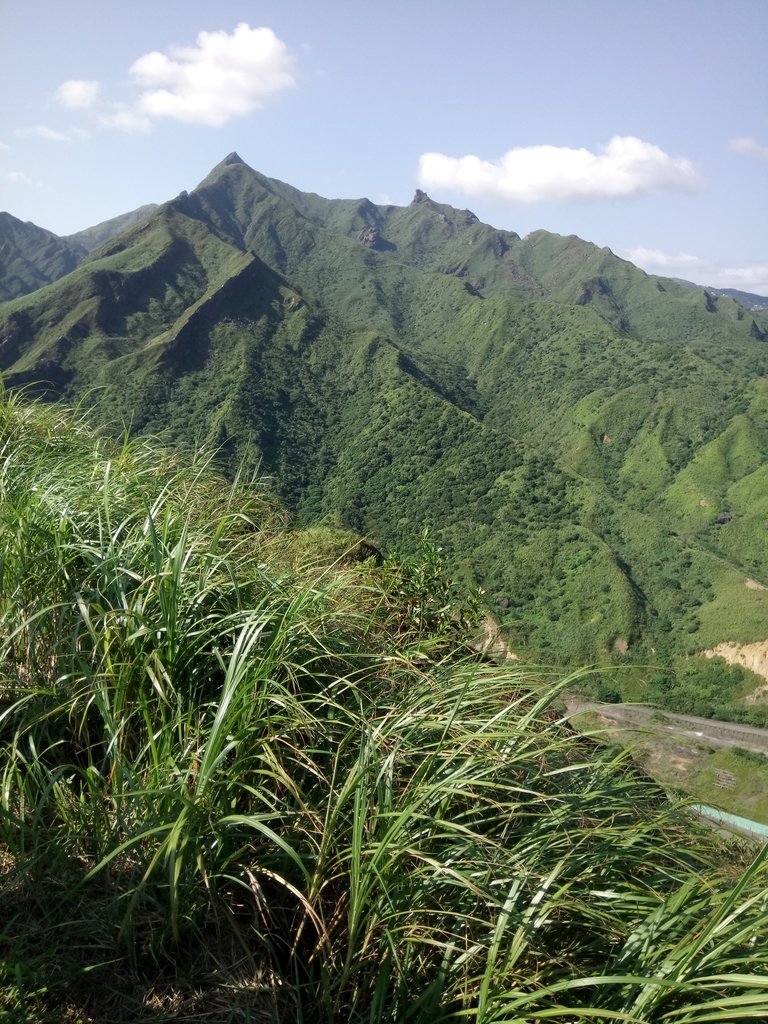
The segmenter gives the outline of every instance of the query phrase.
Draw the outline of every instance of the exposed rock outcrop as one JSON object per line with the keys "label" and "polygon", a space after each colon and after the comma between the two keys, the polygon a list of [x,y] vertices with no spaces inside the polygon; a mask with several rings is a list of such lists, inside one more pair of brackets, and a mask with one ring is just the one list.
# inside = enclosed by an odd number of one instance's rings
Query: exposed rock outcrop
{"label": "exposed rock outcrop", "polygon": [[747,644],[741,644],[733,642],[723,643],[713,648],[702,652],[703,656],[710,658],[717,657],[723,658],[728,664],[741,666],[768,680],[768,640]]}

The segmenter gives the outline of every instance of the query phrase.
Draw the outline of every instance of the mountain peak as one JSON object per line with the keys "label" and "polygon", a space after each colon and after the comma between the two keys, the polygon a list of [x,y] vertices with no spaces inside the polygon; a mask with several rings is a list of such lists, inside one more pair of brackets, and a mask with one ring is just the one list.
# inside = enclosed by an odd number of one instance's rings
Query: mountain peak
{"label": "mountain peak", "polygon": [[204,179],[199,184],[196,188],[208,187],[217,183],[231,174],[234,173],[236,177],[241,177],[244,172],[247,176],[248,172],[256,176],[256,172],[241,158],[237,152],[233,151],[217,164],[212,169]]}
{"label": "mountain peak", "polygon": [[242,165],[247,166],[237,152],[232,151],[220,162],[219,167],[222,167],[236,165]]}

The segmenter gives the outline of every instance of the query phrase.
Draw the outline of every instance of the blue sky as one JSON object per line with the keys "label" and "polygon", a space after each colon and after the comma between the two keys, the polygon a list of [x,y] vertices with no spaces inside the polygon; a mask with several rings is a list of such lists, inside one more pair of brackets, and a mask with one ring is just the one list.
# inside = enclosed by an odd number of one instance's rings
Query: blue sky
{"label": "blue sky", "polygon": [[418,186],[437,200],[472,209],[482,220],[523,234],[540,227],[589,239],[655,272],[768,295],[768,60],[768,2],[764,0],[611,0],[396,0],[374,5],[348,0],[262,2],[179,0],[69,0],[3,3],[0,26],[0,208],[63,235],[194,186],[232,150],[261,172],[320,195],[407,204]]}

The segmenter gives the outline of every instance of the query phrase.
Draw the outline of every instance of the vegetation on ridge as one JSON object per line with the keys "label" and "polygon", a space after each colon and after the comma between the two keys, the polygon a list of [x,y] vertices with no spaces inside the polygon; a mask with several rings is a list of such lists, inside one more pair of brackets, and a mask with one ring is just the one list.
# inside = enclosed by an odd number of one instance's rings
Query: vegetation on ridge
{"label": "vegetation on ridge", "polygon": [[157,434],[168,446],[209,443],[234,467],[245,464],[273,478],[276,491],[304,524],[321,522],[366,533],[385,551],[417,545],[426,524],[458,578],[483,588],[514,648],[529,659],[554,665],[620,667],[606,683],[611,691],[664,706],[766,724],[768,705],[744,703],[760,681],[738,668],[711,687],[712,666],[701,654],[724,642],[765,642],[768,617],[766,510],[768,363],[765,324],[732,299],[651,277],[602,248],[540,230],[523,239],[419,193],[407,208],[323,199],[262,176],[233,156],[223,162],[189,195],[183,194],[111,240],[58,282],[0,307],[0,368],[12,388],[35,382],[41,394],[88,402],[108,427]]}
{"label": "vegetation on ridge", "polygon": [[451,593],[429,548],[419,561],[379,565],[360,548],[338,558],[339,536],[320,529],[296,534],[254,480],[226,484],[206,460],[165,453],[152,441],[104,442],[62,411],[10,397],[0,404],[0,780],[0,1012],[8,1021],[151,1021],[506,1022],[604,1020],[690,1024],[758,1019],[768,1014],[766,860],[731,847],[726,865],[715,837],[684,820],[658,789],[615,753],[600,753],[570,732],[552,705],[559,688],[522,671],[483,665],[467,654],[463,624],[451,616]]}

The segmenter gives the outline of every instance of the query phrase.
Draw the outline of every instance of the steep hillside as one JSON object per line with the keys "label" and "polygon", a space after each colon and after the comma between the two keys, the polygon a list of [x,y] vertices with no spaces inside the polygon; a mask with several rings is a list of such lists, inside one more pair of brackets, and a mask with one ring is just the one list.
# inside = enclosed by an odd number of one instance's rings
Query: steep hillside
{"label": "steep hillside", "polygon": [[[637,666],[619,679],[624,692],[688,710],[738,714],[752,679],[707,699],[708,708],[679,707],[711,672],[711,663],[693,656],[726,642],[763,642],[768,632],[768,592],[745,581],[768,585],[768,548],[764,529],[768,347],[762,327],[737,301],[652,277],[593,244],[540,231],[523,240],[417,192],[409,207],[376,206],[367,200],[325,200],[259,174],[232,153],[199,185],[120,233],[56,284],[0,307],[0,363],[9,386],[34,385],[37,393],[75,398],[85,395],[106,423],[157,434],[170,444],[214,443],[229,466],[259,467],[305,523],[326,519],[368,534],[386,549],[413,546],[425,526],[445,549],[459,579],[482,586],[515,647],[532,658],[563,664],[594,662]],[[747,714],[762,720],[765,712],[756,704]]]}
{"label": "steep hillside", "polygon": [[109,241],[116,235],[131,225],[146,219],[157,210],[158,204],[146,204],[132,211],[104,221],[65,237],[66,241],[83,247],[89,253]]}
{"label": "steep hillside", "polygon": [[31,292],[69,273],[86,254],[86,248],[75,240],[64,239],[30,222],[24,222],[5,212],[0,212],[0,302]]}
{"label": "steep hillside", "polygon": [[556,705],[563,686],[517,666],[484,664],[469,651],[467,622],[457,614],[433,548],[403,562],[373,558],[357,539],[326,528],[297,532],[255,479],[226,482],[200,453],[192,460],[143,438],[111,442],[58,408],[0,394],[0,778],[0,1018],[10,1022],[138,1022],[372,1024],[609,1020],[648,1024],[727,1024],[765,1019],[768,856],[740,843],[725,843],[677,806],[621,754],[600,749],[574,733]]}
{"label": "steep hillside", "polygon": [[67,236],[58,236],[30,222],[23,222],[5,212],[0,212],[0,302],[28,294],[63,277],[74,269],[87,254],[108,241],[128,226],[146,218],[158,208],[154,203]]}

